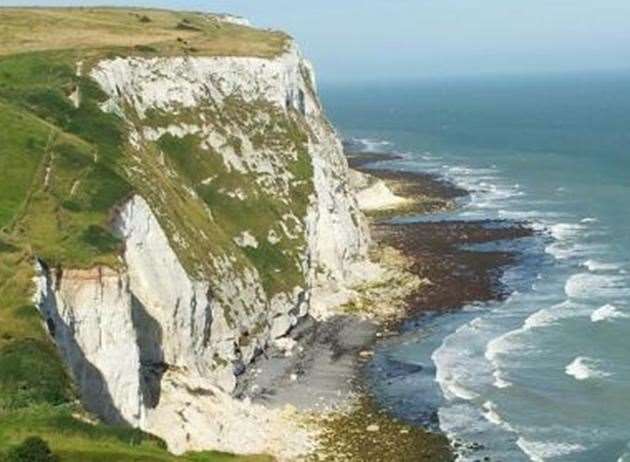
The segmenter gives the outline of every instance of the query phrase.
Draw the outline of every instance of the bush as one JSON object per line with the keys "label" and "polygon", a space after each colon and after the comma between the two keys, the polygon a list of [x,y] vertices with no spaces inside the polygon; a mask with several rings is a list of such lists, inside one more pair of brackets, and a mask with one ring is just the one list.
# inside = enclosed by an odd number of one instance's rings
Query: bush
{"label": "bush", "polygon": [[[3,346],[0,350],[0,407],[7,409],[17,409],[27,407],[33,404],[49,403],[55,406],[69,401],[73,398],[68,377],[62,365],[57,359],[57,354],[53,345],[46,340],[41,341],[27,338],[17,340]],[[32,311],[36,312],[35,308],[31,307]]]}
{"label": "bush", "polygon": [[134,46],[134,50],[145,53],[157,53],[158,51],[156,48],[148,45],[144,45],[140,44]]}
{"label": "bush", "polygon": [[32,436],[27,438],[19,445],[10,450],[7,456],[7,462],[56,462],[60,459],[53,454],[47,442],[41,438],[36,436]]}
{"label": "bush", "polygon": [[121,240],[105,229],[99,226],[91,225],[82,233],[82,240],[97,250],[103,252],[113,252],[120,248]]}
{"label": "bush", "polygon": [[202,30],[198,27],[194,26],[189,20],[185,19],[183,19],[177,24],[176,29],[181,30],[196,31],[200,31]]}

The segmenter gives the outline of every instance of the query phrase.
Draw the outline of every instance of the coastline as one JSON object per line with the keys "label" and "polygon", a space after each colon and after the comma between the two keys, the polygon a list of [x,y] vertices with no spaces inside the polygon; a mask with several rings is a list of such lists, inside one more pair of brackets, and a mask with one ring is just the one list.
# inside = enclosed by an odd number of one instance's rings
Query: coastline
{"label": "coastline", "polygon": [[[351,168],[379,179],[398,195],[410,200],[412,205],[367,213],[371,218],[371,233],[378,247],[397,250],[410,263],[405,269],[424,283],[416,289],[410,292],[405,300],[405,313],[387,324],[389,335],[377,339],[373,348],[377,351],[390,341],[395,341],[407,331],[423,332],[438,317],[457,312],[467,305],[505,300],[512,293],[502,282],[503,271],[518,263],[519,252],[511,250],[488,250],[485,245],[532,236],[536,233],[527,222],[511,220],[473,220],[449,219],[449,212],[454,212],[468,196],[469,192],[434,174],[404,170],[404,165],[396,165],[406,157],[398,154],[353,151],[347,154]],[[432,364],[411,365],[377,355],[366,362],[361,372],[367,395],[372,397],[380,408],[394,418],[429,431],[434,435],[447,436],[440,430],[437,414],[438,402],[418,395],[426,391],[420,388],[412,399],[419,402],[409,410],[407,402],[396,403],[379,396],[378,387],[396,387],[398,381],[407,379],[418,373],[427,374],[437,391]],[[452,439],[449,443],[449,457],[453,458],[460,449],[473,453],[483,447],[475,442],[462,448],[462,443]]]}
{"label": "coastline", "polygon": [[408,413],[397,403],[379,396],[378,387],[396,386],[396,382],[425,368],[375,357],[380,347],[410,330],[421,331],[427,320],[460,310],[464,305],[505,299],[509,294],[500,282],[504,268],[515,263],[515,254],[505,251],[476,250],[473,246],[533,235],[533,230],[521,222],[483,220],[467,221],[445,220],[442,214],[454,211],[469,193],[436,175],[397,169],[396,161],[405,159],[401,155],[354,151],[346,153],[353,173],[361,176],[365,189],[381,182],[391,194],[390,203],[381,208],[363,210],[369,218],[372,237],[372,258],[384,271],[378,283],[356,288],[355,296],[340,307],[339,314],[324,320],[307,319],[293,329],[286,340],[258,359],[251,371],[240,377],[236,395],[267,406],[288,411],[297,425],[313,435],[314,447],[304,460],[437,461],[454,461],[459,442],[449,440],[439,427],[436,402],[419,394]]}

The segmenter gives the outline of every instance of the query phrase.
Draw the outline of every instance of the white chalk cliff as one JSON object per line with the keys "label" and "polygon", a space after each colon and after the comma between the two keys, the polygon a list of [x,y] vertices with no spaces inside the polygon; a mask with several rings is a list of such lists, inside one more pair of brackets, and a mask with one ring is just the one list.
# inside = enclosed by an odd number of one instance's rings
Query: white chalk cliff
{"label": "white chalk cliff", "polygon": [[[274,59],[235,57],[122,57],[100,61],[87,72],[106,94],[102,109],[126,120],[131,161],[127,170],[136,192],[113,213],[112,226],[125,245],[119,268],[95,267],[90,269],[52,268],[38,261],[37,304],[76,382],[86,408],[109,422],[125,422],[163,437],[172,451],[215,449],[245,453],[270,453],[290,458],[302,453],[309,444],[309,435],[299,431],[285,432],[287,414],[231,397],[239,373],[275,339],[283,336],[312,309],[317,316],[326,316],[333,300],[340,300],[348,289],[373,269],[367,261],[368,232],[349,181],[349,172],[340,141],[325,117],[317,97],[313,71],[294,44]],[[212,202],[200,200],[206,187],[218,184],[215,196],[243,207],[243,214],[250,214],[249,201],[278,201],[273,218],[229,225],[229,234]],[[220,171],[197,180],[193,171],[187,178],[171,167],[159,141],[188,141],[203,162],[219,160]],[[281,137],[297,130],[304,136],[309,178],[298,179],[294,167],[301,154]],[[268,269],[254,258],[263,247],[279,254],[285,267]],[[282,283],[283,271],[302,275],[294,286],[271,286],[267,272]],[[158,183],[144,166],[148,159],[160,167],[165,179]],[[306,207],[297,204],[296,191],[309,182]],[[195,223],[180,212],[184,206],[200,212]],[[278,139],[260,141],[260,131],[278,131]],[[247,184],[219,182],[230,175],[247,180]]]}

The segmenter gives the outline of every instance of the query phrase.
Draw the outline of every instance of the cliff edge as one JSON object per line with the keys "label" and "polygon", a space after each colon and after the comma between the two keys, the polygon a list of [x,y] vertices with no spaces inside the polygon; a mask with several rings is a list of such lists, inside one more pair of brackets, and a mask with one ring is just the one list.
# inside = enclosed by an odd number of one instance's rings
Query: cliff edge
{"label": "cliff edge", "polygon": [[[307,315],[325,319],[352,296],[352,288],[381,271],[367,259],[369,238],[365,219],[358,207],[340,140],[322,112],[312,67],[289,37],[281,33],[259,30],[214,15],[147,10],[91,9],[0,9],[7,36],[0,48],[0,157],[0,189],[0,257],[3,334],[0,344],[0,360],[19,357],[23,384],[4,374],[0,381],[10,412],[30,413],[35,405],[50,405],[52,414],[78,397],[85,408],[106,423],[130,425],[164,438],[172,453],[210,449],[244,453],[267,453],[293,459],[308,450],[313,436],[282,411],[233,397],[238,378],[270,345],[283,346],[282,338]],[[20,387],[34,388],[26,368],[45,364],[56,374],[55,384],[37,384],[38,393],[24,402],[13,398]],[[31,314],[33,299],[42,321]],[[79,420],[80,410],[64,417]],[[55,434],[45,424],[43,434]]]}

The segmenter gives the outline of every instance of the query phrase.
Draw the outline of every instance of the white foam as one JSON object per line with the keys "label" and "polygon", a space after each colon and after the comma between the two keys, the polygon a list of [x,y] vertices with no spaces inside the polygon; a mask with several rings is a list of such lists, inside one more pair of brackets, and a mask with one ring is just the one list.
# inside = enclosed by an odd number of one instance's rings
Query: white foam
{"label": "white foam", "polygon": [[446,168],[452,173],[459,175],[469,175],[473,173],[474,172],[471,168],[467,167],[457,166],[451,166],[445,165],[444,167]]}
{"label": "white foam", "polygon": [[566,242],[555,242],[545,247],[545,252],[551,255],[558,260],[565,260],[570,258],[579,256],[584,254],[586,250],[583,246],[579,245],[567,245]]}
{"label": "white foam", "polygon": [[484,418],[495,425],[500,426],[506,429],[511,430],[510,426],[502,419],[498,412],[496,404],[490,401],[486,401],[482,406],[484,410],[483,414]]}
{"label": "white foam", "polygon": [[549,308],[544,308],[530,315],[525,321],[521,331],[526,331],[532,329],[550,326],[563,319],[587,315],[588,313],[586,305],[577,304],[570,300],[565,300],[564,302],[554,305]]}
{"label": "white foam", "polygon": [[592,259],[588,259],[582,264],[592,272],[603,271],[613,271],[621,269],[618,264],[601,262]]}
{"label": "white foam", "polygon": [[461,384],[467,378],[463,376],[467,373],[461,369],[461,359],[458,354],[449,349],[446,343],[449,337],[447,337],[440,348],[434,351],[431,358],[436,366],[436,379],[445,397],[450,400],[457,398],[468,401],[476,399],[479,395]]}
{"label": "white foam", "polygon": [[374,152],[378,150],[391,145],[391,142],[385,140],[381,140],[368,138],[361,138],[357,139],[352,140],[359,143],[362,145],[362,151],[369,152]]}
{"label": "white foam", "polygon": [[530,219],[536,219],[544,215],[540,212],[535,210],[531,211],[509,210],[501,209],[498,212],[499,217],[509,219],[515,219],[519,220]]}
{"label": "white foam", "polygon": [[527,330],[535,328],[548,326],[553,324],[558,318],[554,313],[547,309],[542,309],[530,315],[525,321],[523,328]]}
{"label": "white foam", "polygon": [[499,360],[500,356],[506,355],[523,349],[531,348],[531,345],[517,341],[518,335],[523,332],[523,328],[514,330],[493,339],[487,345],[484,354],[485,358],[496,368],[498,368],[500,363]]}
{"label": "white foam", "polygon": [[613,319],[630,318],[630,315],[629,315],[618,310],[615,306],[610,304],[607,304],[593,311],[591,315],[591,322],[600,322]]}
{"label": "white foam", "polygon": [[582,224],[572,223],[557,223],[548,227],[549,234],[556,240],[545,248],[545,252],[553,256],[558,260],[565,260],[577,256],[584,255],[587,251],[592,250],[590,247],[578,243],[578,239],[587,228]]}
{"label": "white foam", "polygon": [[525,343],[517,341],[518,336],[530,330],[552,325],[558,320],[583,314],[583,306],[577,305],[570,300],[566,300],[561,303],[537,311],[527,317],[522,326],[493,339],[486,345],[485,358],[496,366],[498,357],[501,355],[531,347],[529,343]]}
{"label": "white foam", "polygon": [[503,357],[518,352],[524,354],[535,350],[535,343],[530,341],[519,339],[520,336],[531,330],[554,325],[558,320],[579,316],[586,316],[588,313],[586,305],[577,304],[569,299],[563,302],[537,311],[526,318],[522,326],[514,330],[505,333],[493,339],[487,343],[484,355],[487,361],[491,364],[494,369],[493,376],[494,378],[493,387],[502,389],[514,385],[502,376],[501,368],[502,364],[511,363],[509,359]]}
{"label": "white foam", "polygon": [[512,331],[495,338],[488,342],[484,355],[487,360],[495,365],[499,356],[518,349],[517,343],[510,340],[519,332],[515,331]]}
{"label": "white foam", "polygon": [[543,462],[547,459],[556,457],[565,456],[582,451],[586,448],[580,444],[563,442],[541,441],[532,441],[521,437],[517,440],[517,444],[530,459],[533,462]]}
{"label": "white foam", "polygon": [[561,241],[575,238],[584,230],[584,226],[579,224],[567,223],[558,223],[550,227],[550,232],[552,236],[556,239]]}
{"label": "white foam", "polygon": [[570,298],[585,299],[596,297],[622,297],[630,295],[630,288],[625,284],[625,280],[620,276],[614,275],[604,275],[589,273],[579,273],[571,276],[567,281],[565,285],[565,292]]}
{"label": "white foam", "polygon": [[495,387],[501,389],[507,388],[512,386],[513,384],[502,377],[501,372],[500,370],[495,370],[493,373],[494,380],[493,385]]}
{"label": "white foam", "polygon": [[572,376],[577,380],[581,381],[589,379],[608,377],[612,374],[596,369],[599,365],[598,361],[588,357],[578,356],[571,363],[566,366],[565,371],[566,374]]}
{"label": "white foam", "polygon": [[588,217],[583,219],[579,222],[587,224],[590,223],[597,223],[599,220],[596,218],[594,218]]}

